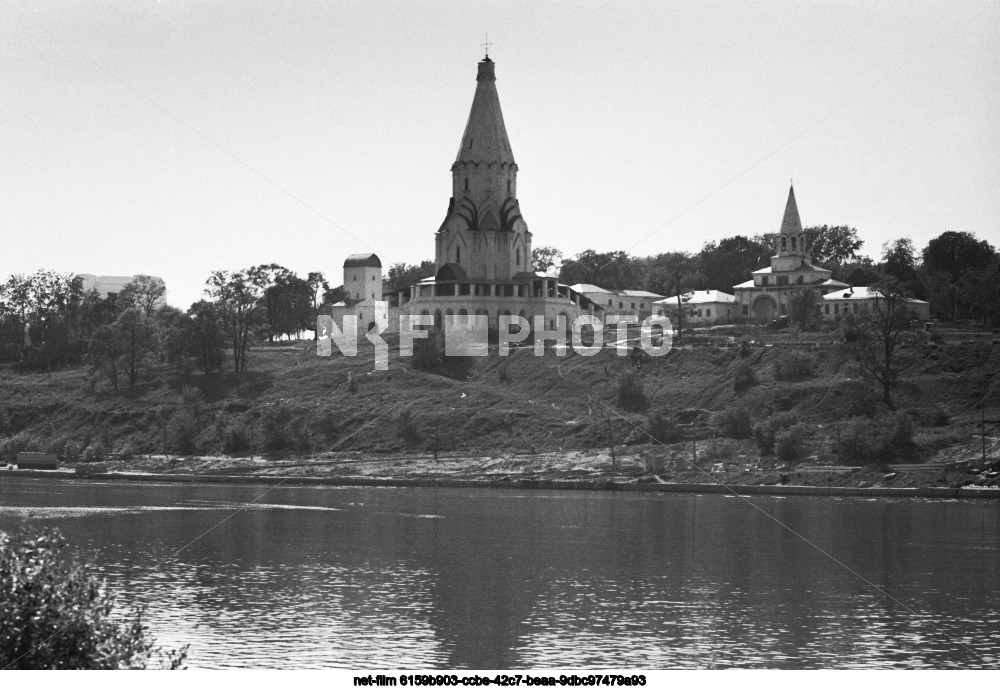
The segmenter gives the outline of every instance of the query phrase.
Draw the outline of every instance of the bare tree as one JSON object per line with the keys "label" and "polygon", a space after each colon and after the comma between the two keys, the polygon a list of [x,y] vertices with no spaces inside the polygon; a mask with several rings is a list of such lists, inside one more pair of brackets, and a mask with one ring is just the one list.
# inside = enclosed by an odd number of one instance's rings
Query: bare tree
{"label": "bare tree", "polygon": [[845,328],[853,355],[865,372],[882,390],[882,401],[893,410],[892,392],[898,373],[899,361],[898,350],[903,343],[911,322],[907,297],[895,279],[887,279],[872,288],[874,300],[857,315],[851,314]]}

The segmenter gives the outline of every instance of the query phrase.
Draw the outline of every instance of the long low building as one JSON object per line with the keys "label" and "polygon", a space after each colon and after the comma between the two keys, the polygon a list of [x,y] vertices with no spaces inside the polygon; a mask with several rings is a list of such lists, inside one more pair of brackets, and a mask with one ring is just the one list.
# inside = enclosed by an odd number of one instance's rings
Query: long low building
{"label": "long low building", "polygon": [[[881,300],[884,304],[886,297],[873,287],[857,287],[825,294],[822,299],[822,315],[825,320],[839,321],[849,314],[861,314],[877,309]],[[905,299],[906,309],[912,317],[921,320],[930,320],[930,305],[926,301],[914,299]]]}
{"label": "long low building", "polygon": [[[680,308],[686,321],[701,324],[712,322],[729,322],[737,318],[737,310],[736,297],[727,293],[716,290],[700,290],[681,294],[680,299]],[[654,302],[655,314],[659,316],[676,317],[678,313],[678,299],[676,295]]]}

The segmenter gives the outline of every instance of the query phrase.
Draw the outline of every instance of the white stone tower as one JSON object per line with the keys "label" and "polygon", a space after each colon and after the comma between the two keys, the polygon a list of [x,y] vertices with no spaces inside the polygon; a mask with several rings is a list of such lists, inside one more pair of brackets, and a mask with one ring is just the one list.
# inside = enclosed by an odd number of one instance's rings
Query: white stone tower
{"label": "white stone tower", "polygon": [[437,234],[436,251],[437,277],[442,280],[504,280],[531,270],[531,235],[521,215],[517,199],[517,168],[506,132],[495,82],[495,63],[488,56],[478,63],[477,85],[469,117],[453,169],[453,191],[447,215]]}
{"label": "white stone tower", "polygon": [[372,301],[382,300],[382,268],[380,260],[376,254],[372,253],[356,254],[348,256],[343,265],[344,275],[344,287],[348,294],[347,302]]}

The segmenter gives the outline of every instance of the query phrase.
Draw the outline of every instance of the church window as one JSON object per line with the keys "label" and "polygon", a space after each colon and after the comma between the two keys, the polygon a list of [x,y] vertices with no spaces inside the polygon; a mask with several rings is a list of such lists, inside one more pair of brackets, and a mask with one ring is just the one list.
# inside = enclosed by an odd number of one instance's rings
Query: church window
{"label": "church window", "polygon": [[456,263],[460,263],[460,247],[456,247]]}
{"label": "church window", "polygon": [[742,314],[747,317],[749,313],[749,309],[748,305],[742,305]]}
{"label": "church window", "polygon": [[781,241],[781,251],[786,251],[787,249],[787,238],[782,236]]}
{"label": "church window", "polygon": [[635,302],[631,303],[631,307],[629,308],[634,309],[635,309],[635,303],[633,303]]}
{"label": "church window", "polygon": [[786,314],[786,306],[783,302],[780,306],[780,313],[782,314]]}
{"label": "church window", "polygon": [[509,196],[511,193],[511,180],[509,179],[507,179],[507,192]]}
{"label": "church window", "polygon": [[467,178],[465,178],[464,183],[464,191],[468,192],[469,190],[469,179]]}
{"label": "church window", "polygon": [[[519,247],[516,251],[516,262],[519,267],[521,263],[520,251]],[[509,185],[509,180],[508,183]]]}
{"label": "church window", "polygon": [[791,239],[791,247],[793,251],[797,251],[797,240],[796,236],[792,236]]}
{"label": "church window", "polygon": [[353,277],[353,281],[357,282],[357,276],[356,273]]}
{"label": "church window", "polygon": [[609,299],[608,301],[608,305],[611,306],[613,306],[613,300]]}
{"label": "church window", "polygon": [[788,277],[786,276],[779,276],[777,279],[778,285],[788,285]]}
{"label": "church window", "polygon": [[801,275],[797,277],[797,283],[799,284],[803,284],[804,282],[804,276]]}
{"label": "church window", "polygon": [[824,307],[824,313],[828,315],[830,312],[830,306],[829,304],[825,304]]}
{"label": "church window", "polygon": [[834,314],[839,314],[840,305],[839,304],[835,304],[834,307]]}
{"label": "church window", "polygon": [[769,279],[767,276],[763,276],[761,280],[761,285],[766,286],[769,284]]}
{"label": "church window", "polygon": [[706,309],[706,317],[711,317],[711,309]]}
{"label": "church window", "polygon": [[623,302],[619,302],[619,308],[622,309],[624,308],[624,304]]}

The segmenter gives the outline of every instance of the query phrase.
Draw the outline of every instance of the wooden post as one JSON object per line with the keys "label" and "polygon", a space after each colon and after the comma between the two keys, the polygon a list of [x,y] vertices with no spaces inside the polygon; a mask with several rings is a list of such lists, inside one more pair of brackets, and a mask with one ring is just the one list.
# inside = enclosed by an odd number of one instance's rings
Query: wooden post
{"label": "wooden post", "polygon": [[613,468],[617,471],[618,468],[617,463],[615,447],[615,442],[613,428],[610,417],[605,416],[607,421],[609,430],[609,437],[611,454],[612,458]]}
{"label": "wooden post", "polygon": [[981,419],[982,425],[981,429],[982,433],[982,461],[985,467],[986,461],[986,432],[985,411],[984,407],[981,411]]}

